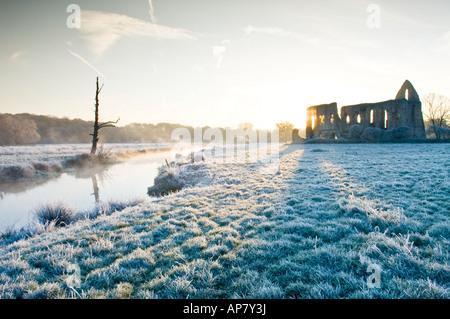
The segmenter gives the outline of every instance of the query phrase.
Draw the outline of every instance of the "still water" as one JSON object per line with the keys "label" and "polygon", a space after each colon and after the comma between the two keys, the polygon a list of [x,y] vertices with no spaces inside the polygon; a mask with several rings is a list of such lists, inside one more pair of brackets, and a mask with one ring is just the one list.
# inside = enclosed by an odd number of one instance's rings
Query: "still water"
{"label": "still water", "polygon": [[8,227],[19,228],[28,224],[31,220],[33,210],[42,205],[49,203],[66,203],[77,211],[83,211],[93,208],[98,201],[102,202],[140,198],[149,198],[146,193],[148,187],[152,186],[157,173],[158,167],[165,163],[165,158],[169,159],[170,154],[164,152],[145,156],[136,157],[120,163],[101,169],[80,171],[61,174],[59,177],[33,184],[28,183],[16,184],[10,189],[0,193],[0,232]]}

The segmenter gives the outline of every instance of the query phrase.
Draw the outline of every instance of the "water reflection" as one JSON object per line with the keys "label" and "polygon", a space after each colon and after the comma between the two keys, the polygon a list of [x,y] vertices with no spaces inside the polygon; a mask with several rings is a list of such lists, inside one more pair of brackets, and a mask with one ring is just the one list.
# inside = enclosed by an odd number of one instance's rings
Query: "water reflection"
{"label": "water reflection", "polygon": [[12,183],[0,183],[0,199],[5,199],[8,195],[9,194],[16,194],[26,192],[26,191],[37,187],[41,185],[43,185],[60,176],[60,173],[58,176],[54,176],[48,177],[44,179],[40,179],[29,181],[23,181]]}
{"label": "water reflection", "polygon": [[[77,169],[71,173],[75,178],[80,179],[91,179],[93,193],[90,193],[91,196],[94,196],[94,204],[100,204],[100,185],[104,185],[108,183],[113,185],[114,179],[108,172],[112,165],[97,166],[89,168]],[[99,179],[101,184],[98,183]]]}
{"label": "water reflection", "polygon": [[93,174],[91,178],[92,180],[93,187],[94,193],[90,195],[94,195],[95,197],[95,202],[97,205],[100,201],[100,197],[99,192],[100,190],[98,186],[97,178],[95,174]]}

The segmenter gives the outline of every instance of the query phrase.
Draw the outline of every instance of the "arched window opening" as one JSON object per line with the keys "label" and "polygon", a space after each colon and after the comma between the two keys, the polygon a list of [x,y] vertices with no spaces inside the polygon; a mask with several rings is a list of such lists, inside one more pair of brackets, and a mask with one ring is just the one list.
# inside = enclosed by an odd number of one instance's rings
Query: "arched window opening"
{"label": "arched window opening", "polygon": [[361,122],[361,115],[359,114],[358,113],[356,117],[356,121],[359,125]]}
{"label": "arched window opening", "polygon": [[334,124],[334,114],[331,114],[330,119],[330,124]]}
{"label": "arched window opening", "polygon": [[320,125],[324,124],[325,120],[325,115],[321,114],[319,116],[319,124],[322,124]]}
{"label": "arched window opening", "polygon": [[370,124],[374,124],[374,111],[375,110],[371,109],[370,114]]}
{"label": "arched window opening", "polygon": [[311,128],[314,129],[315,127],[315,116],[311,116],[311,121],[312,125],[311,123]]}
{"label": "arched window opening", "polygon": [[384,121],[383,125],[384,123],[384,128],[387,128],[388,114],[387,110],[384,110]]}
{"label": "arched window opening", "polygon": [[349,124],[350,124],[351,120],[350,121],[350,117],[348,114],[346,117],[346,123]]}
{"label": "arched window opening", "polygon": [[405,92],[405,99],[408,100],[409,98],[409,89],[406,89]]}

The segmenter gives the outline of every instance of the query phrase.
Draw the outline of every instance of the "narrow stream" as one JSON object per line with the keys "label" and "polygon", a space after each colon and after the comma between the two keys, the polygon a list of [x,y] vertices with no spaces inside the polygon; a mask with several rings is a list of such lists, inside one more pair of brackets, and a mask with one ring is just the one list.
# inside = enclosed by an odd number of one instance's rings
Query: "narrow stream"
{"label": "narrow stream", "polygon": [[146,193],[148,187],[153,185],[157,172],[157,168],[164,163],[169,153],[157,153],[155,154],[136,157],[100,170],[87,170],[61,174],[61,176],[38,183],[16,184],[10,192],[4,192],[0,194],[0,232],[9,227],[17,229],[28,224],[33,216],[32,212],[39,206],[49,203],[64,203],[72,207],[77,211],[83,211],[93,208],[97,202],[103,202],[141,198],[149,198]]}

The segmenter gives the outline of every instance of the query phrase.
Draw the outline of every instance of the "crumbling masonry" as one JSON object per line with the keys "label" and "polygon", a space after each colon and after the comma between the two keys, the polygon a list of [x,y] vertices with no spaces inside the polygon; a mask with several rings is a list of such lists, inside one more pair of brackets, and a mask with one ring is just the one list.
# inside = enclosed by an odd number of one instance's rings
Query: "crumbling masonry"
{"label": "crumbling masonry", "polygon": [[425,138],[425,131],[420,98],[410,82],[406,80],[393,100],[375,103],[366,103],[362,104],[345,106],[341,107],[339,116],[336,103],[326,104],[307,107],[306,139],[318,137],[330,139],[345,138],[349,138],[349,130],[352,125],[359,124],[363,130],[370,127],[386,130],[394,129],[400,127],[408,127],[408,138],[415,139],[421,139]]}

